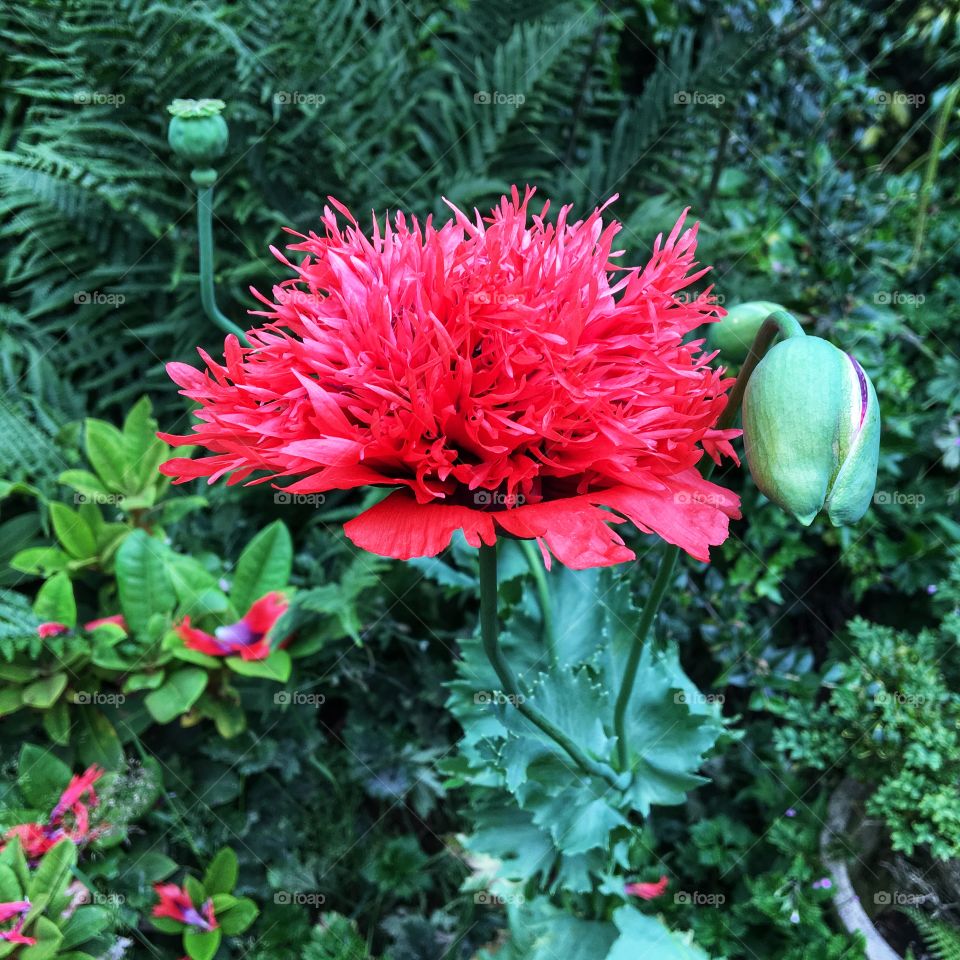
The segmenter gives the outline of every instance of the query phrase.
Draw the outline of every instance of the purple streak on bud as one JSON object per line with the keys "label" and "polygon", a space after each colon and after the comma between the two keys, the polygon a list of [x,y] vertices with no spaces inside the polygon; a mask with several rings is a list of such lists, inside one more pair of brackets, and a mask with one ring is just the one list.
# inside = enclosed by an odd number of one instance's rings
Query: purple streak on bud
{"label": "purple streak on bud", "polygon": [[862,426],[866,415],[868,403],[868,392],[867,379],[864,371],[856,359],[848,353],[847,355],[853,366],[859,382],[861,403],[861,408],[858,428]]}

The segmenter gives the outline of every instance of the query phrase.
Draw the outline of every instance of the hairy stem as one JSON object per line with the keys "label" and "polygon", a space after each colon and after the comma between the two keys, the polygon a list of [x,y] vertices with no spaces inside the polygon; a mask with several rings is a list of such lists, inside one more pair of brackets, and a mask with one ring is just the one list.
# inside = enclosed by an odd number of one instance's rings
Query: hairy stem
{"label": "hairy stem", "polygon": [[504,657],[498,641],[497,574],[497,561],[496,546],[481,545],[479,549],[480,579],[480,617],[483,648],[500,681],[504,693],[519,712],[561,747],[583,772],[601,778],[616,789],[625,789],[629,784],[629,777],[619,776],[609,765],[595,761],[588,757],[571,738],[538,710],[526,702],[511,668]]}

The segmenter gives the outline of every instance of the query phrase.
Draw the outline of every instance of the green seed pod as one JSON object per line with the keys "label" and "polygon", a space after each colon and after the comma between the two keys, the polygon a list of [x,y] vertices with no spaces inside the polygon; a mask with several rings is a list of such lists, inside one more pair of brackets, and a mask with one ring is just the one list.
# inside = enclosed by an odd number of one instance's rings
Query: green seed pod
{"label": "green seed pod", "polygon": [[167,109],[172,115],[168,130],[168,142],[175,153],[189,162],[195,167],[210,167],[214,161],[225,153],[228,142],[228,127],[221,113],[225,106],[223,100],[175,100]]}
{"label": "green seed pod", "polygon": [[876,483],[880,436],[880,412],[874,386],[855,359],[821,338],[806,336],[791,337],[774,346],[756,368],[747,385],[743,403],[743,425],[746,456],[756,485],[766,496],[808,526],[824,506],[832,523],[837,526],[858,522],[869,507]]}
{"label": "green seed pod", "polygon": [[708,335],[708,344],[711,350],[719,350],[721,362],[740,364],[746,359],[751,345],[764,320],[775,311],[785,309],[781,305],[767,301],[750,301],[732,307],[720,321],[710,324]]}

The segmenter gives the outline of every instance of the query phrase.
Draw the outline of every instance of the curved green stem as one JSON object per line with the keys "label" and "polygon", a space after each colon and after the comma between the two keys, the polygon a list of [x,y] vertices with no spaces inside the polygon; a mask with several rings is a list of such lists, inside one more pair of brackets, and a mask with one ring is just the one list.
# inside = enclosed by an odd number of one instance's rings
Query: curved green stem
{"label": "curved green stem", "polygon": [[[623,676],[614,711],[614,727],[617,738],[618,762],[622,771],[627,771],[629,764],[629,743],[626,727],[626,715],[646,639],[662,601],[671,582],[680,551],[676,545],[668,545],[662,558],[658,572],[640,619]],[[806,335],[799,323],[788,311],[776,310],[767,317],[758,331],[728,397],[727,404],[717,422],[717,429],[727,429],[733,426],[739,413],[747,383],[756,367],[770,348],[778,335],[787,338]],[[701,465],[701,472],[705,479],[710,477],[715,465],[712,459]]]}
{"label": "curved green stem", "polygon": [[[741,407],[746,386],[754,370],[770,348],[778,335],[782,335],[784,339],[805,334],[799,322],[788,311],[776,310],[766,318],[756,334],[748,354],[741,367],[733,387],[728,395],[727,403],[717,423],[717,429],[727,429],[733,426]],[[704,472],[704,476],[709,476],[709,472]],[[712,464],[708,470],[712,472]]]}
{"label": "curved green stem", "polygon": [[535,584],[542,621],[544,641],[551,664],[556,662],[556,653],[552,606],[549,586],[543,561],[533,541],[527,540],[521,540],[519,542]]}
{"label": "curved green stem", "polygon": [[243,330],[222,313],[216,303],[214,284],[214,263],[212,221],[213,198],[214,188],[213,183],[197,186],[197,218],[199,242],[201,302],[204,310],[210,319],[225,332],[235,335],[243,345],[250,346]]}
{"label": "curved green stem", "polygon": [[480,581],[480,609],[481,635],[484,650],[501,683],[504,692],[519,712],[561,747],[585,773],[602,778],[611,786],[617,789],[625,789],[630,783],[629,776],[618,775],[609,765],[595,761],[588,757],[571,738],[538,710],[527,703],[510,666],[504,656],[498,641],[497,572],[496,546],[481,545],[479,549]]}

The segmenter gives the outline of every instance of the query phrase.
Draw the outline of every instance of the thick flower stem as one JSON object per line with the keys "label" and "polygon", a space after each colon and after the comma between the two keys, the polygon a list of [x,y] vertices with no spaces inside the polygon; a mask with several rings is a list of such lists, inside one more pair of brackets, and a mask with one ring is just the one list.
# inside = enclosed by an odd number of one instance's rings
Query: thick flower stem
{"label": "thick flower stem", "polygon": [[533,541],[523,540],[519,542],[535,584],[541,616],[544,642],[547,650],[549,661],[551,665],[556,662],[556,650],[550,590],[543,561]]}
{"label": "thick flower stem", "polygon": [[213,183],[198,185],[197,196],[197,217],[199,244],[201,301],[204,311],[213,322],[226,332],[237,336],[242,344],[249,346],[244,331],[221,312],[216,303],[214,288],[214,266],[212,222],[213,194],[214,190]]}
{"label": "thick flower stem", "polygon": [[[667,589],[671,582],[680,550],[675,545],[668,545],[649,596],[643,610],[630,653],[615,706],[614,727],[617,739],[618,760],[621,771],[629,771],[629,743],[626,727],[626,715],[646,639]],[[729,429],[735,424],[742,402],[747,383],[756,367],[766,354],[779,334],[785,338],[805,335],[798,321],[786,311],[778,310],[769,315],[758,331],[728,397],[727,404],[717,422],[717,429]],[[713,460],[702,465],[701,471],[705,479],[709,478],[714,468]]]}
{"label": "thick flower stem", "polygon": [[519,712],[561,747],[585,773],[602,778],[612,787],[622,790],[629,786],[629,777],[617,774],[609,765],[597,762],[588,757],[567,734],[562,731],[538,710],[526,702],[511,668],[504,657],[498,641],[497,568],[496,546],[481,545],[479,549],[480,583],[480,609],[481,635],[484,650],[501,683],[504,693]]}

